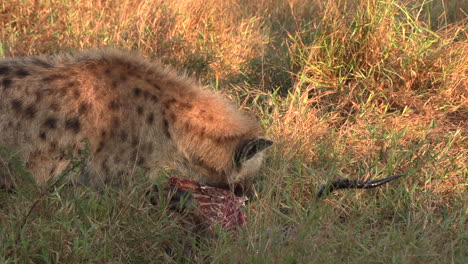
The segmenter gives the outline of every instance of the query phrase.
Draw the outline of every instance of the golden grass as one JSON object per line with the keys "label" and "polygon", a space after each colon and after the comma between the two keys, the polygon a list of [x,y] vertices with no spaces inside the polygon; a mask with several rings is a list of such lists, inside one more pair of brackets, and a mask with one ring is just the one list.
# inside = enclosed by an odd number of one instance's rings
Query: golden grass
{"label": "golden grass", "polygon": [[[18,194],[0,193],[0,262],[71,263],[225,262],[282,263],[463,263],[467,258],[466,201],[468,126],[468,55],[466,1],[417,1],[395,0],[373,1],[248,0],[206,1],[81,0],[37,1],[5,0],[0,3],[0,55],[17,56],[110,46],[138,50],[186,72],[233,98],[244,108],[256,113],[264,126],[266,135],[277,142],[255,186],[255,197],[248,206],[248,224],[234,239],[221,231],[215,239],[199,237],[172,221],[167,210],[149,205],[144,195],[147,182],[143,179],[136,180],[134,185],[100,194],[84,189],[57,189],[52,194],[42,198],[24,226],[19,224],[35,199],[33,191],[23,191]],[[337,177],[376,178],[393,173],[407,173],[408,176],[377,190],[338,192],[321,201],[315,201],[317,185]]]}

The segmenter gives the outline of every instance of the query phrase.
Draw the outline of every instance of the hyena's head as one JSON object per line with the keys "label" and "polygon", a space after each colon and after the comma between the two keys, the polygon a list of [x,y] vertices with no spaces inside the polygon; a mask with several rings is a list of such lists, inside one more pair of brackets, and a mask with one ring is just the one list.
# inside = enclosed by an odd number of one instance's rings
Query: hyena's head
{"label": "hyena's head", "polygon": [[236,147],[230,162],[229,168],[225,168],[221,173],[217,170],[208,169],[204,166],[195,166],[202,175],[203,181],[206,185],[217,187],[229,187],[237,192],[241,193],[248,190],[254,178],[258,175],[264,159],[266,150],[273,144],[273,141],[259,137],[257,138],[249,139],[243,141]]}

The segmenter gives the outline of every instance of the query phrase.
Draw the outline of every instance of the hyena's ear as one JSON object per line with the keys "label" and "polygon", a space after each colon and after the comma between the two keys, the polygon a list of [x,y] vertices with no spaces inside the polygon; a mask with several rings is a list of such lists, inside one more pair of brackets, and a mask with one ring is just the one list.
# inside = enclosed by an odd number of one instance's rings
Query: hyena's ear
{"label": "hyena's ear", "polygon": [[273,143],[273,141],[263,138],[257,138],[253,139],[250,139],[245,141],[240,144],[235,154],[234,158],[234,162],[235,166],[237,166],[250,159],[256,155],[258,153],[270,147]]}

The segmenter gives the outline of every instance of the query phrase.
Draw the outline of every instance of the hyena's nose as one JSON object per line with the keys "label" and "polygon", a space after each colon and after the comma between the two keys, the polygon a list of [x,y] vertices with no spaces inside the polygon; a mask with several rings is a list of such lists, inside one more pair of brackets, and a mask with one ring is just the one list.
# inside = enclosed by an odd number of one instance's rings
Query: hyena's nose
{"label": "hyena's nose", "polygon": [[243,184],[237,184],[231,189],[237,197],[239,197],[246,196],[249,200],[254,197],[254,193],[252,189],[250,183],[249,185]]}
{"label": "hyena's nose", "polygon": [[232,192],[238,197],[246,196],[249,199],[253,197],[253,191],[251,187],[252,185],[250,181],[246,181],[244,182],[240,182],[233,184],[220,185],[211,187],[215,187],[231,191]]}
{"label": "hyena's nose", "polygon": [[239,184],[235,186],[234,185],[233,191],[235,195],[239,197],[244,196],[245,192],[245,187],[243,185]]}
{"label": "hyena's nose", "polygon": [[230,191],[234,193],[237,197],[240,197],[245,195],[245,191],[246,189],[243,184],[233,184],[229,185],[223,185],[218,187],[218,188]]}

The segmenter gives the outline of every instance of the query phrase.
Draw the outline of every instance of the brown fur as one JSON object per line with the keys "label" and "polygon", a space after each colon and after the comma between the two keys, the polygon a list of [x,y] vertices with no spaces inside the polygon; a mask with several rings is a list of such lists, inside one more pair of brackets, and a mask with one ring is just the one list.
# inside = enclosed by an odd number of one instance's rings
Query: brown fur
{"label": "brown fur", "polygon": [[[134,53],[109,50],[83,52],[73,55],[65,55],[50,57],[35,57],[0,60],[0,145],[13,148],[26,163],[27,168],[39,183],[43,183],[57,176],[68,165],[67,154],[79,155],[83,146],[82,138],[90,143],[90,157],[85,170],[79,180],[96,186],[106,182],[119,182],[123,176],[132,174],[136,168],[141,168],[151,177],[157,176],[157,169],[165,165],[182,165],[195,173],[194,177],[214,186],[236,183],[257,174],[263,155],[264,147],[254,151],[256,155],[242,166],[237,165],[232,161],[242,143],[258,137],[260,127],[255,119],[239,110],[222,96],[188,78],[179,75],[156,62],[150,62]],[[8,185],[6,178],[0,174],[0,184]]]}

